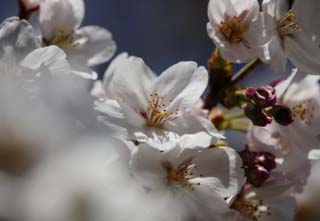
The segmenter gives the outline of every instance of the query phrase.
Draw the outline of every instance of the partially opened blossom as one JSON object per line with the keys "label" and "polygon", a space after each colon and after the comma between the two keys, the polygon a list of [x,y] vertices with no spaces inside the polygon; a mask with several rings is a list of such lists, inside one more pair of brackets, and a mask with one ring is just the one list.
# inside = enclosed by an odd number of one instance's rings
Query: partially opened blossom
{"label": "partially opened blossom", "polygon": [[113,125],[123,128],[126,132],[128,140],[146,141],[156,135],[160,136],[164,136],[168,131],[180,135],[188,134],[202,137],[198,140],[205,148],[224,136],[217,132],[213,125],[207,118],[190,114],[189,110],[199,99],[206,87],[208,80],[208,75],[206,69],[202,67],[198,67],[196,63],[192,62],[181,62],[169,68],[158,77],[146,66],[142,59],[134,57],[130,57],[115,69],[108,85],[107,90],[112,89],[112,97],[114,100],[109,99],[96,101],[96,109],[103,114],[100,119],[107,127]]}
{"label": "partially opened blossom", "polygon": [[189,143],[186,139],[182,139],[173,143],[161,143],[163,151],[158,147],[150,143],[143,143],[139,145],[133,153],[131,161],[132,174],[137,181],[148,190],[148,197],[152,199],[153,208],[158,216],[165,220],[207,220],[211,219],[218,220],[223,219],[226,214],[231,212],[225,199],[236,195],[240,190],[245,180],[241,159],[233,149],[226,147],[207,149],[200,148],[194,143]]}
{"label": "partially opened blossom", "polygon": [[276,182],[273,181],[265,183],[262,187],[256,188],[250,185],[246,185],[241,192],[233,201],[231,208],[239,212],[240,217],[235,220],[244,221],[273,221],[294,220],[296,204],[294,197],[290,195],[289,186],[291,185],[287,182]]}
{"label": "partially opened blossom", "polygon": [[317,23],[307,21],[313,20],[315,21],[320,20],[313,16],[318,16],[316,10],[319,6],[319,1],[294,1],[291,11],[289,8],[289,1],[285,0],[264,0],[262,8],[263,8],[265,25],[265,32],[269,37],[270,41],[265,47],[264,57],[263,61],[270,64],[271,68],[276,72],[284,72],[288,59],[298,68],[302,71],[306,72],[309,74],[319,74],[320,64],[319,60],[320,52],[318,45],[314,40],[315,37],[312,34],[310,30],[319,30]]}
{"label": "partially opened blossom", "polygon": [[258,56],[256,48],[262,41],[262,32],[261,30],[262,24],[259,18],[259,5],[257,0],[210,0],[208,7],[208,11],[209,21],[207,25],[208,34],[212,40],[213,40],[217,47],[221,49],[221,56],[225,59],[238,63],[243,63],[248,62]]}
{"label": "partially opened blossom", "polygon": [[95,26],[90,26],[80,27],[84,17],[85,9],[83,0],[43,0],[40,5],[40,25],[42,33],[42,39],[43,45],[55,45],[61,48],[66,52],[68,60],[75,72],[82,75],[83,77],[95,79],[97,76],[95,72],[90,68],[103,63],[109,60],[115,52],[116,46],[109,31],[101,27]]}

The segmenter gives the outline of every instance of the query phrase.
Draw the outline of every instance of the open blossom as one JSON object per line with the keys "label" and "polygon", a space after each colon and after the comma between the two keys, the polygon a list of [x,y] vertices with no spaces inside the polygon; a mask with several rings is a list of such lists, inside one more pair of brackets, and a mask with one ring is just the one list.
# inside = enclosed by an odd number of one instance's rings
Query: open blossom
{"label": "open blossom", "polygon": [[66,52],[68,60],[75,72],[87,78],[91,78],[95,79],[97,75],[90,67],[101,64],[109,60],[114,54],[116,49],[116,45],[112,38],[111,33],[105,29],[97,26],[87,26],[80,28],[80,26],[83,20],[85,9],[83,0],[43,0],[40,5],[40,25],[42,33],[42,40],[44,45],[56,45],[63,49]]}
{"label": "open blossom", "polygon": [[250,61],[258,56],[257,52],[255,48],[260,45],[260,40],[262,43],[261,24],[259,14],[259,5],[257,0],[210,0],[208,10],[209,21],[207,25],[208,33],[210,37],[221,50],[221,56],[225,59],[238,63],[244,63]]}
{"label": "open blossom", "polygon": [[163,151],[158,147],[150,143],[143,143],[139,145],[133,153],[131,163],[132,173],[137,182],[149,190],[147,194],[151,198],[155,209],[158,210],[158,215],[165,220],[206,220],[210,219],[219,220],[224,217],[223,214],[230,212],[230,210],[225,199],[236,195],[240,190],[245,180],[241,159],[233,149],[226,147],[207,149],[200,148],[194,143],[190,143],[184,139],[174,142],[161,144]]}
{"label": "open blossom", "polygon": [[[70,75],[71,71],[70,67],[66,59],[66,55],[62,50],[55,46],[40,48],[33,34],[32,28],[27,22],[15,17],[6,19],[0,26],[0,39],[1,43],[0,54],[0,78],[3,80],[11,81],[10,87],[14,84],[20,88],[31,89],[35,82],[39,81],[41,77],[49,76]],[[6,84],[2,85],[6,87]]]}
{"label": "open blossom", "polygon": [[96,109],[104,115],[99,118],[108,126],[113,125],[124,128],[127,134],[127,139],[132,140],[145,141],[157,135],[164,135],[169,131],[178,135],[191,134],[196,134],[193,136],[200,136],[199,141],[205,148],[224,136],[218,133],[211,122],[205,117],[190,114],[190,107],[197,102],[207,86],[208,76],[206,69],[202,67],[198,67],[196,63],[192,62],[181,62],[169,68],[158,77],[146,66],[141,58],[131,57],[123,62],[114,71],[109,83],[112,90],[112,98],[116,100],[109,99],[96,101]]}
{"label": "open blossom", "polygon": [[239,218],[235,220],[244,221],[273,221],[294,220],[296,204],[294,197],[291,196],[289,190],[290,184],[286,182],[281,182],[269,181],[262,186],[258,188],[256,188],[250,185],[246,185],[238,196],[234,198],[232,204],[231,208],[239,212]]}
{"label": "open blossom", "polygon": [[310,30],[317,30],[320,28],[313,22],[308,23],[304,20],[320,20],[313,16],[319,16],[315,13],[311,13],[319,6],[319,1],[309,1],[306,5],[304,1],[294,1],[291,11],[289,8],[289,1],[285,0],[264,0],[262,8],[263,8],[265,25],[265,32],[270,40],[265,46],[264,56],[263,61],[270,64],[272,70],[276,72],[284,72],[288,59],[299,69],[310,74],[319,74],[320,64],[319,60],[320,50],[318,46],[314,41],[313,36]]}

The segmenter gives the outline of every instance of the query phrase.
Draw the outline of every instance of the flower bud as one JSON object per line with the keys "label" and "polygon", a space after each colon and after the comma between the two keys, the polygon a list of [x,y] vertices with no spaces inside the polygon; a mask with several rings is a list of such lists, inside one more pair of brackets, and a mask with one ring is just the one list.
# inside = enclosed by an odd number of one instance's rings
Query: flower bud
{"label": "flower bud", "polygon": [[254,125],[263,127],[272,122],[272,117],[269,116],[263,113],[262,108],[254,104],[250,103],[249,103],[244,106],[244,111],[247,117],[251,120]]}
{"label": "flower bud", "polygon": [[247,182],[249,183],[256,187],[260,187],[270,176],[270,172],[261,166],[256,166],[246,169],[245,174],[246,172]]}
{"label": "flower bud", "polygon": [[248,88],[246,91],[246,96],[250,99],[251,99],[259,106],[263,108],[269,107],[273,106],[276,102],[276,97],[275,90],[272,86],[266,85],[267,86],[263,86],[256,89],[254,88]]}
{"label": "flower bud", "polygon": [[283,105],[275,105],[272,109],[272,115],[276,122],[283,126],[286,126],[292,123],[293,122],[293,118],[291,110],[287,107]]}
{"label": "flower bud", "polygon": [[256,157],[256,153],[246,150],[244,150],[239,153],[239,154],[243,162],[244,167],[250,167],[254,165],[255,165]]}
{"label": "flower bud", "polygon": [[264,168],[270,172],[272,170],[276,168],[275,156],[273,154],[266,152],[261,152],[257,154],[256,161],[259,165],[263,166]]}

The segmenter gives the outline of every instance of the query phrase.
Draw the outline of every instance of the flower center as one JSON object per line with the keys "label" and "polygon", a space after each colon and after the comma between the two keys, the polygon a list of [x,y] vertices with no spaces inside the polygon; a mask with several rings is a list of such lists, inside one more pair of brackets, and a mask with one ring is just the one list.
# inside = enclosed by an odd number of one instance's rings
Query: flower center
{"label": "flower center", "polygon": [[[192,163],[192,157],[190,157],[175,168],[172,165],[169,161],[166,161],[162,162],[162,166],[166,169],[167,173],[167,179],[169,184],[173,186],[186,187],[190,187],[193,191],[195,185],[200,185],[200,183],[194,183],[190,182],[191,179],[195,177],[195,171],[198,167],[196,165]],[[199,176],[202,177],[202,175]]]}
{"label": "flower center", "polygon": [[301,30],[296,17],[293,11],[289,11],[283,18],[278,21],[277,22],[277,30],[280,37],[281,38],[285,37],[285,36],[293,34]]}
{"label": "flower center", "polygon": [[231,43],[237,43],[244,42],[244,34],[248,31],[248,27],[244,22],[242,17],[238,16],[232,16],[226,15],[226,17],[224,21],[221,21],[219,27],[221,32],[227,40],[228,41]]}
{"label": "flower center", "polygon": [[149,106],[148,104],[147,112],[140,112],[141,116],[146,119],[146,122],[147,126],[161,127],[164,122],[169,120],[170,121],[175,120],[177,117],[179,113],[179,109],[177,109],[173,112],[167,111],[167,109],[166,109],[170,103],[172,103],[173,99],[169,99],[166,104],[165,100],[166,100],[164,96],[160,96],[156,93],[153,93],[148,96],[150,96],[150,100],[148,102]]}
{"label": "flower center", "polygon": [[251,193],[244,194],[240,194],[234,202],[231,207],[231,208],[236,210],[238,211],[249,220],[252,221],[257,221],[264,215],[270,216],[271,215],[270,211],[270,207],[264,205],[263,201],[261,200],[256,199],[256,197],[255,193],[251,192]]}
{"label": "flower center", "polygon": [[66,47],[76,47],[80,44],[79,43],[75,41],[74,35],[74,31],[73,30],[57,29],[54,32],[53,38],[46,42],[50,45],[56,45],[63,48]]}
{"label": "flower center", "polygon": [[298,103],[293,106],[292,107],[293,118],[299,120],[305,124],[305,125],[309,126],[311,125],[314,118],[315,106],[313,100],[310,98],[304,100],[303,101]]}

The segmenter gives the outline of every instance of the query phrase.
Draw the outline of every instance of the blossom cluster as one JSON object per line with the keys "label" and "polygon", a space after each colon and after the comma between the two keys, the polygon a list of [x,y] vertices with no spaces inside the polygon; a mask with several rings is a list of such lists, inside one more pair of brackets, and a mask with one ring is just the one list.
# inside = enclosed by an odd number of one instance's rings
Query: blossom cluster
{"label": "blossom cluster", "polygon": [[[184,61],[173,65],[160,74],[153,72],[141,58],[122,52],[112,59],[116,52],[116,44],[111,33],[103,27],[93,26],[81,26],[85,13],[84,0],[19,0],[20,9],[18,17],[7,18],[0,25],[0,163],[0,220],[55,221],[109,220],[114,221],[132,220],[179,221],[221,221],[262,221],[266,220],[289,221],[309,216],[308,210],[299,204],[315,197],[310,191],[318,191],[315,168],[320,157],[320,54],[318,24],[314,17],[320,4],[319,0],[307,0],[307,5],[298,0],[210,0],[208,6],[208,18],[207,31],[216,48],[209,60],[208,69],[192,61]],[[253,71],[258,64],[268,64],[268,72],[284,72],[291,68],[291,74],[286,78],[256,87],[238,85],[239,81]],[[227,130],[241,131],[246,144],[242,147],[233,147],[227,142],[234,137],[228,135]],[[110,64],[100,80],[94,67],[111,60]],[[38,33],[28,21],[34,11],[39,11],[38,18]],[[237,63],[246,63],[238,73],[234,75],[232,67]],[[319,218],[316,207],[311,207],[315,221]]]}

